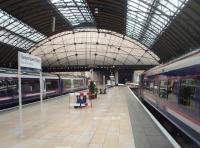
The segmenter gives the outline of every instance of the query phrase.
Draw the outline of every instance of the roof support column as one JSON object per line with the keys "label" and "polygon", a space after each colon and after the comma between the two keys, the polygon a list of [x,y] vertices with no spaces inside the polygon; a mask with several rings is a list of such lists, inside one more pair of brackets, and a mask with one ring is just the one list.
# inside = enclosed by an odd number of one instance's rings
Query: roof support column
{"label": "roof support column", "polygon": [[55,32],[55,23],[56,19],[54,15],[52,25],[52,32]]}

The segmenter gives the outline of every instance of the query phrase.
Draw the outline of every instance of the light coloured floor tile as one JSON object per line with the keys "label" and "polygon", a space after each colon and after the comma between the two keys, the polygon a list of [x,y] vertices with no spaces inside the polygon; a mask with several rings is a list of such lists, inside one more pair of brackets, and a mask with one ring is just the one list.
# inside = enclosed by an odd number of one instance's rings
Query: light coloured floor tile
{"label": "light coloured floor tile", "polygon": [[[130,147],[134,147],[134,143],[131,125],[129,115],[127,103],[123,89],[120,89],[120,87],[115,87],[110,89],[106,95],[99,95],[97,99],[93,100],[93,107],[84,108],[80,109],[75,109],[69,106],[69,96],[64,96],[54,99],[49,100],[44,102],[42,110],[39,103],[36,103],[23,108],[23,118],[21,126],[23,130],[22,129],[20,133],[19,110],[13,110],[1,113],[0,114],[0,139],[1,147],[10,148],[30,148],[34,147],[41,148],[88,148],[115,148],[122,147],[126,148]],[[73,102],[73,97],[71,97],[70,101]]]}
{"label": "light coloured floor tile", "polygon": [[95,134],[92,139],[91,143],[94,144],[103,144],[105,139],[105,136],[107,135],[103,134]]}
{"label": "light coloured floor tile", "polygon": [[101,144],[91,144],[90,143],[89,148],[102,148],[104,146]]}

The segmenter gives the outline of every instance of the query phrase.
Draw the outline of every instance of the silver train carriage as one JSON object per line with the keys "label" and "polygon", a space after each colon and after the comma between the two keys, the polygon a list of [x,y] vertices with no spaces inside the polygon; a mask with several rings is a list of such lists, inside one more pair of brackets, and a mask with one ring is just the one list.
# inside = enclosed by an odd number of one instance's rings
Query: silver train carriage
{"label": "silver train carriage", "polygon": [[140,92],[140,98],[143,99],[166,117],[170,121],[180,129],[194,141],[200,146],[200,49],[193,52],[163,65],[160,65],[145,72],[143,74],[141,77]]}
{"label": "silver train carriage", "polygon": [[[88,84],[87,85],[88,81],[87,78],[81,77],[68,76],[64,76],[49,74],[43,73],[43,98],[45,99],[56,96],[61,95],[80,90],[86,89]],[[19,102],[18,101],[18,83],[17,70],[7,69],[3,68],[5,69],[0,69],[0,110],[18,106]],[[35,101],[39,101],[40,93],[40,79],[38,75],[34,76],[25,74],[27,75],[22,75],[22,103],[25,104],[30,103]]]}

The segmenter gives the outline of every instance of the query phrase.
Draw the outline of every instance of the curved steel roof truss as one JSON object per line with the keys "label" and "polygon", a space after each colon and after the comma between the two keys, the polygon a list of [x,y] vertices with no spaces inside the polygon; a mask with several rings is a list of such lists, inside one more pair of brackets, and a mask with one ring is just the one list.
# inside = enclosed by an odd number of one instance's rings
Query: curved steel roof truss
{"label": "curved steel roof truss", "polygon": [[59,66],[59,64],[70,64],[70,65],[76,61],[77,65],[104,65],[109,63],[112,65],[143,65],[155,65],[159,63],[159,58],[154,54],[146,47],[134,40],[126,37],[115,32],[105,30],[89,29],[79,29],[72,31],[67,31],[53,36],[43,41],[28,51],[32,54],[42,57],[44,66]]}
{"label": "curved steel roof truss", "polygon": [[[136,55],[135,60],[136,60],[135,64],[142,63],[141,59],[145,59],[147,54],[150,56],[149,59],[159,62],[157,55],[159,56],[161,62],[171,58],[176,57],[186,52],[192,48],[197,48],[200,44],[198,41],[200,32],[198,20],[200,13],[199,9],[200,1],[184,0],[117,0],[101,0],[103,1],[95,0],[32,0],[28,1],[14,0],[0,0],[0,41],[2,45],[6,44],[10,45],[9,48],[18,49],[26,51],[30,51],[34,53],[33,49],[35,49],[41,44],[43,48],[46,43],[60,37],[64,39],[64,36],[72,34],[75,36],[79,33],[90,32],[98,32],[119,37],[131,42],[143,51],[147,51],[140,56]],[[78,58],[84,47],[80,49],[79,45],[82,45],[86,47],[88,52],[92,51],[91,56],[97,60],[94,61],[102,61],[103,64],[108,63],[107,59],[109,54],[113,54],[111,57],[115,59],[112,63],[126,63],[126,58],[128,62],[130,57],[134,57],[133,53],[124,49],[117,50],[119,45],[110,47],[110,42],[104,44],[99,42],[96,36],[97,44],[91,41],[78,43],[74,38],[75,47],[73,48],[75,52],[76,58]],[[72,47],[63,40],[62,47],[57,48],[55,42],[50,45],[54,47],[58,54],[63,52],[58,51],[64,47],[66,56],[69,62],[73,56],[68,56],[72,51],[67,49]],[[105,46],[105,51],[98,52],[105,55],[103,59],[99,60],[97,52],[100,46]],[[52,32],[52,18],[56,16],[56,27],[55,32]],[[124,60],[118,61],[119,54],[124,55]],[[9,52],[8,59],[17,54]],[[93,29],[89,30],[85,27],[96,27],[98,30]],[[116,52],[110,51],[110,48],[115,48]],[[6,57],[3,62],[9,62]],[[126,56],[119,52],[123,52],[127,54]],[[71,30],[64,33],[60,33],[67,30]],[[82,30],[76,28],[86,28]],[[89,43],[91,47],[88,47]]]}

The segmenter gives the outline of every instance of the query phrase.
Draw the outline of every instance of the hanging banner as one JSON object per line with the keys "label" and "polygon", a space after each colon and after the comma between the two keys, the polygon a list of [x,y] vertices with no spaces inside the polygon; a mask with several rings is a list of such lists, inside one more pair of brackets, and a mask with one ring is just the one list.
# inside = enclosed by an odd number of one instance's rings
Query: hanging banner
{"label": "hanging banner", "polygon": [[37,69],[41,70],[41,58],[31,55],[26,53],[18,52],[18,57],[19,63],[18,61],[19,65],[17,66],[27,68]]}

